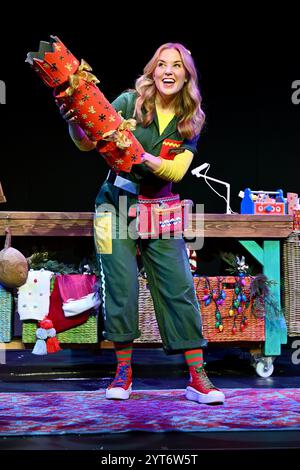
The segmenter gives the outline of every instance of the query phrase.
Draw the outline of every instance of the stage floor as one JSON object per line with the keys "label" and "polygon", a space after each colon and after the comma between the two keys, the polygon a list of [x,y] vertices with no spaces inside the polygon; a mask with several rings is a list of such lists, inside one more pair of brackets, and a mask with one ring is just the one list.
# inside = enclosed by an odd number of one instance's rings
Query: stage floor
{"label": "stage floor", "polygon": [[[97,451],[120,450],[187,450],[195,449],[207,452],[215,450],[267,450],[271,451],[300,449],[300,431],[271,431],[247,431],[240,433],[236,432],[184,433],[179,432],[153,433],[134,432],[112,434],[0,437],[0,450],[93,450]],[[29,350],[23,351],[7,351],[6,364],[2,364],[0,370],[0,392],[5,393],[15,392],[90,391],[107,388],[114,371],[114,354],[112,350],[66,350],[47,356],[33,356]],[[290,344],[283,348],[282,355],[274,360],[274,374],[267,379],[259,377],[251,365],[251,357],[249,353],[239,348],[211,348],[205,353],[206,367],[209,376],[215,385],[220,388],[300,388],[300,366],[292,362],[293,349]],[[166,356],[160,348],[138,348],[134,350],[134,390],[161,389],[184,389],[187,381],[187,370],[181,355]]]}

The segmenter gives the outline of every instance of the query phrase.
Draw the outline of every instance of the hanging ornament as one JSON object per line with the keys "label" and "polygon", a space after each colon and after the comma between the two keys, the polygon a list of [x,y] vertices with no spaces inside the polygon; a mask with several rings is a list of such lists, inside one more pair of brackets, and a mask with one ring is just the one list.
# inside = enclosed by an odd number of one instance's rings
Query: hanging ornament
{"label": "hanging ornament", "polygon": [[218,289],[213,289],[212,294],[212,299],[215,303],[216,308],[215,315],[217,321],[215,324],[217,329],[218,328],[220,333],[221,332],[222,332],[224,328],[222,322],[222,318],[221,313],[219,309],[219,304],[220,306],[223,302],[223,300],[220,295],[221,290],[220,287],[221,279],[223,278],[218,278]]}
{"label": "hanging ornament", "polygon": [[56,331],[53,327],[53,322],[48,318],[46,316],[43,320],[38,323],[39,327],[36,331],[37,340],[32,353],[36,355],[44,355],[50,353],[54,353],[61,350],[58,340],[56,336]]}
{"label": "hanging ornament", "polygon": [[214,288],[213,291],[212,296],[213,300],[216,300],[218,298],[218,294],[216,290]]}
{"label": "hanging ornament", "polygon": [[222,320],[221,319],[221,315],[219,311],[216,311],[216,314],[215,314],[218,321]]}
{"label": "hanging ornament", "polygon": [[190,269],[193,275],[197,270],[198,264],[198,260],[196,251],[191,249],[187,247],[186,248],[189,260],[190,268]]}
{"label": "hanging ornament", "polygon": [[[236,335],[239,329],[242,333],[248,324],[248,319],[243,313],[246,308],[250,306],[250,292],[244,288],[244,284],[246,285],[247,281],[242,277],[236,275],[235,279],[235,283],[231,292],[232,298],[232,302],[230,307],[223,318],[231,318],[232,318],[233,325],[228,325],[231,330],[232,335]],[[214,302],[216,307],[214,312],[215,316],[215,327],[221,334],[227,326],[223,324],[222,313],[222,305],[226,305],[225,301],[226,297],[226,293],[222,283],[223,283],[224,279],[223,277],[218,277],[218,284],[216,288],[215,279],[214,282],[213,289],[210,282],[210,278],[205,277],[206,282],[203,289],[203,294],[201,299],[205,306],[207,306]]]}
{"label": "hanging ornament", "polygon": [[28,273],[28,263],[26,259],[22,253],[14,248],[11,247],[11,231],[9,227],[5,229],[6,236],[4,249],[0,251],[0,283],[4,286],[10,288],[16,288],[21,286],[25,284],[27,279]]}

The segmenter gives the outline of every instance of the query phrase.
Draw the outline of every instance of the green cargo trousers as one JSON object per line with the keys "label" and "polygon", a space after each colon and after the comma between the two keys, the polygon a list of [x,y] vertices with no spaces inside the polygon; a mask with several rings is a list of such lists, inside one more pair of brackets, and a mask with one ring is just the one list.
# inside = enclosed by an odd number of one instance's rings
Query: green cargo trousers
{"label": "green cargo trousers", "polygon": [[123,216],[118,211],[115,215],[104,209],[102,204],[102,211],[95,214],[95,243],[101,276],[102,309],[104,321],[103,337],[114,342],[129,342],[140,336],[138,324],[138,269],[136,253],[138,244],[140,250],[143,264],[146,272],[164,350],[168,353],[174,353],[190,349],[206,347],[207,342],[202,335],[202,325],[199,307],[195,292],[184,240],[175,238],[165,239],[135,239],[120,231],[120,220]]}

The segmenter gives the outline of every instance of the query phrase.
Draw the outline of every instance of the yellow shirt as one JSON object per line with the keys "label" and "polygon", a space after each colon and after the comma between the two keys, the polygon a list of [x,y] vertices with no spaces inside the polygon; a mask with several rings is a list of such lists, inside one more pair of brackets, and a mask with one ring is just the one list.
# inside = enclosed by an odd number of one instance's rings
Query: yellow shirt
{"label": "yellow shirt", "polygon": [[165,114],[157,110],[157,114],[159,126],[159,131],[161,135],[169,123],[173,118],[174,117],[174,113],[167,113]]}

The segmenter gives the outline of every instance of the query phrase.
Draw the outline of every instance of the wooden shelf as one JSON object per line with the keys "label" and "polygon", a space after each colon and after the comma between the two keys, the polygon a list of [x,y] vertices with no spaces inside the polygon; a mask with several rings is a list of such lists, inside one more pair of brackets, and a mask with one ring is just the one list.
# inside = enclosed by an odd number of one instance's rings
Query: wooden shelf
{"label": "wooden shelf", "polygon": [[[293,231],[293,217],[290,215],[265,215],[259,216],[255,215],[227,214],[204,214],[204,219],[202,214],[192,214],[190,226],[192,228],[185,233],[189,237],[195,236],[202,237],[261,238],[285,238]],[[93,236],[93,212],[24,212],[0,211],[0,234],[4,234],[4,230],[8,225],[11,229],[13,236],[47,236],[51,237],[60,236]]]}
{"label": "wooden shelf", "polygon": [[0,343],[1,345],[1,349],[10,350],[15,350],[13,349],[19,350],[26,349],[25,345],[24,344],[21,340],[22,339],[13,339],[11,342],[7,343]]}
{"label": "wooden shelf", "polygon": [[[189,225],[190,229],[184,233],[189,238],[198,237],[203,239],[208,238],[236,238],[253,257],[262,265],[263,273],[270,279],[275,280],[276,285],[272,289],[272,293],[280,306],[280,239],[287,238],[293,230],[293,215],[253,215],[231,214],[203,214],[197,213],[190,216]],[[10,227],[13,236],[56,237],[93,237],[93,212],[28,212],[0,211],[0,234],[4,236],[6,227]],[[285,343],[286,332],[281,330],[279,319],[276,331],[266,331],[265,354],[272,356],[280,354],[280,345]],[[21,340],[6,344],[5,349],[26,349]],[[101,342],[98,347],[105,348],[112,348],[112,342]],[[262,247],[254,240],[258,238],[262,239]]]}
{"label": "wooden shelf", "polygon": [[[94,347],[94,348],[98,347],[100,349],[113,349],[113,342],[109,341],[102,341],[98,343],[99,344],[95,343],[61,343],[61,347],[65,349],[78,347],[81,348]],[[22,350],[31,349],[33,348],[33,344],[24,344],[20,338],[17,338],[8,343],[0,343],[1,347],[1,349],[10,350]]]}

